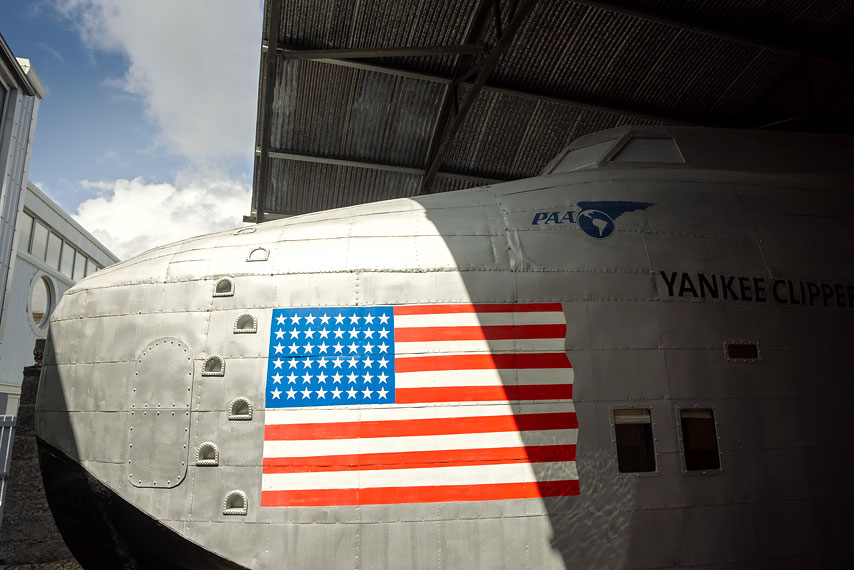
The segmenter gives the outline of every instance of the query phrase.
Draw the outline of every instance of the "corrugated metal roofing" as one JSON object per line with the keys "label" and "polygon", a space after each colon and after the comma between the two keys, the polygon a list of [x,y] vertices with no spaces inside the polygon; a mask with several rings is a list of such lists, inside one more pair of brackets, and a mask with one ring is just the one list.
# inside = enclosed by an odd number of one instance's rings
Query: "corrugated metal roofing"
{"label": "corrugated metal roofing", "polygon": [[[421,184],[439,140],[469,94],[483,64],[499,41],[492,0],[265,0],[264,39],[275,35],[280,50],[368,49],[485,44],[485,55],[434,55],[293,61],[277,56],[274,75],[267,77],[267,51],[262,54],[253,210],[261,184],[265,190],[264,211],[270,214],[295,214],[382,199],[449,190],[535,175],[561,148],[580,135],[621,125],[679,123],[752,128],[774,124],[774,128],[854,133],[854,114],[849,103],[854,84],[851,69],[854,51],[854,0],[650,0],[538,0],[512,38],[440,159],[439,173],[427,189]],[[501,0],[502,29],[527,0]],[[269,123],[265,123],[265,87],[272,80],[273,94]],[[274,35],[268,29],[274,4],[280,9],[280,25]],[[446,123],[441,122],[443,102],[457,92]],[[466,70],[471,70],[457,88],[448,86]],[[269,156],[261,181],[261,154]]]}

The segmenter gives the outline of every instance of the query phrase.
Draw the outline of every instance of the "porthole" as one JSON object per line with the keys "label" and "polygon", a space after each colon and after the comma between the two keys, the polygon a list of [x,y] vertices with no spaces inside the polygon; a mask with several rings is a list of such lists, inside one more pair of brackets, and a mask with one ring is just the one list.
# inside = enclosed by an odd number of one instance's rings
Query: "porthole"
{"label": "porthole", "polygon": [[225,362],[220,356],[209,356],[203,365],[202,376],[224,376],[225,370]]}
{"label": "porthole", "polygon": [[248,503],[246,495],[243,491],[237,490],[233,490],[226,495],[223,504],[223,515],[232,515],[245,516],[247,513],[247,507]]}
{"label": "porthole", "polygon": [[269,257],[269,250],[262,247],[257,247],[250,252],[247,258],[247,262],[267,261]]}
{"label": "porthole", "polygon": [[227,278],[223,278],[216,282],[213,295],[215,297],[226,297],[234,295],[234,283],[232,279]]}
{"label": "porthole", "polygon": [[33,281],[31,285],[27,309],[30,317],[32,326],[37,329],[44,329],[47,327],[51,313],[55,305],[55,297],[53,284],[47,275],[38,275]]}
{"label": "porthole", "polygon": [[205,442],[199,446],[196,453],[195,464],[198,466],[217,466],[219,461],[219,454],[217,446],[211,442]]}
{"label": "porthole", "polygon": [[255,317],[249,314],[243,314],[236,319],[233,332],[236,334],[251,334],[257,332],[257,323]]}
{"label": "porthole", "polygon": [[229,414],[228,419],[234,421],[247,421],[252,419],[253,408],[251,403],[247,398],[239,397],[232,400],[229,406]]}

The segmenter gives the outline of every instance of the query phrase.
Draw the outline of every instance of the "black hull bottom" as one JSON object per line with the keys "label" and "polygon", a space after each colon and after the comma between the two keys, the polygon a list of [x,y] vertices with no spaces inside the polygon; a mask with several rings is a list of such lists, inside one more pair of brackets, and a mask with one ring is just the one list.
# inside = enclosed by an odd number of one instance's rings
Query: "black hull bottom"
{"label": "black hull bottom", "polygon": [[93,477],[81,466],[50,445],[37,438],[41,471],[48,502],[57,525],[67,545],[80,564],[88,570],[111,569],[192,569],[245,570],[243,567],[222,558],[187,540],[153,518],[141,512]]}

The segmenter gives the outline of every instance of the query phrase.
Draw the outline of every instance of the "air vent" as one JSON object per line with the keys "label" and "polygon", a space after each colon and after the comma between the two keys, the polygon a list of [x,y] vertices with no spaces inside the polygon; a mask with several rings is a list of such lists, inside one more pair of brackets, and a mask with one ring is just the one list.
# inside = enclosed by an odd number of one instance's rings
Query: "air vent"
{"label": "air vent", "polygon": [[231,515],[246,516],[248,508],[247,507],[248,503],[246,495],[243,491],[237,490],[233,490],[226,495],[223,504],[223,515]]}
{"label": "air vent", "polygon": [[236,334],[252,334],[257,332],[257,323],[255,317],[249,314],[243,314],[236,319],[233,331]]}
{"label": "air vent", "polygon": [[246,398],[240,397],[233,400],[230,404],[229,420],[236,421],[248,421],[252,419],[252,403]]}
{"label": "air vent", "polygon": [[234,295],[234,283],[231,279],[227,278],[223,278],[218,281],[215,286],[213,296],[216,297],[226,297]]}
{"label": "air vent", "polygon": [[211,356],[205,361],[201,376],[224,376],[225,368],[225,362],[220,356]]}
{"label": "air vent", "polygon": [[252,262],[267,261],[269,257],[269,251],[262,247],[257,247],[250,252],[247,258],[247,262]]}
{"label": "air vent", "polygon": [[211,442],[202,443],[197,450],[195,462],[196,466],[218,466],[219,454],[217,446]]}

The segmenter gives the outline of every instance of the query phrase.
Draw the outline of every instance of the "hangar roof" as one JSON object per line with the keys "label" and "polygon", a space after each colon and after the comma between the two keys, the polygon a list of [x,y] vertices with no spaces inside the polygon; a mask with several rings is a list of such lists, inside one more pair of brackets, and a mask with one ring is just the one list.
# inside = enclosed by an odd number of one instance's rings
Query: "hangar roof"
{"label": "hangar roof", "polygon": [[647,125],[685,124],[724,127],[854,133],[854,107],[850,104],[854,81],[854,0],[601,0],[266,0],[260,77],[252,219],[266,219],[391,198],[446,191],[536,175],[570,141],[585,134],[626,124]]}

